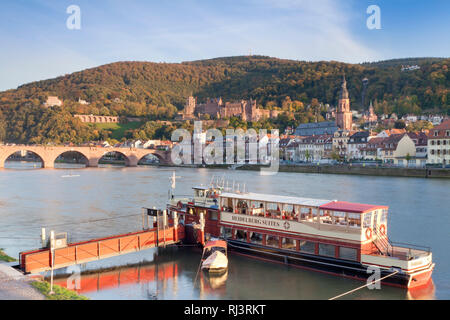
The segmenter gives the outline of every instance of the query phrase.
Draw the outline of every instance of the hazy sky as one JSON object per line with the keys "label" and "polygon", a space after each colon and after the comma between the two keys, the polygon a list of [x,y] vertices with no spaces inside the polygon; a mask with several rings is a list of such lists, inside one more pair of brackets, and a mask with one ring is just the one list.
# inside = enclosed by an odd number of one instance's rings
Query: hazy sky
{"label": "hazy sky", "polygon": [[[450,57],[450,0],[259,0],[167,0],[111,0],[107,1],[63,0],[3,0],[0,4],[0,36],[2,46],[0,52],[0,90],[6,90],[28,82],[46,79],[116,61],[132,60],[162,62],[177,62],[227,56],[256,54],[307,61],[332,60],[347,62],[361,62],[406,57]],[[78,5],[81,10],[81,30],[69,30],[66,26],[66,21],[70,15],[65,12],[70,5]],[[374,4],[381,8],[381,29],[369,30],[365,22],[369,16],[366,12],[367,7]]]}

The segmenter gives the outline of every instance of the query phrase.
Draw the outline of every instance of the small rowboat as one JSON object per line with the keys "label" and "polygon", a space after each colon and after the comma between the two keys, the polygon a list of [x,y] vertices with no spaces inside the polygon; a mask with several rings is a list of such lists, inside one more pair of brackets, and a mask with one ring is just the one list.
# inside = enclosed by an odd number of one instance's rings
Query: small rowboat
{"label": "small rowboat", "polygon": [[208,274],[214,274],[218,275],[222,274],[226,272],[228,267],[227,250],[227,245],[226,241],[220,240],[213,240],[207,242],[204,247],[203,252],[202,266],[200,267],[205,271],[210,273]]}

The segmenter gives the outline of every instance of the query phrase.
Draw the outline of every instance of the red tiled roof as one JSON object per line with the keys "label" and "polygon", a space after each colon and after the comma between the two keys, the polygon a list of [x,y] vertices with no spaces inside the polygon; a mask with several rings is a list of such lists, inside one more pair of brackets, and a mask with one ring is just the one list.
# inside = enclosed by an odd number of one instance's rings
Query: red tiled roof
{"label": "red tiled roof", "polygon": [[334,201],[336,202],[331,202],[327,204],[323,205],[319,207],[320,209],[338,211],[348,212],[355,213],[363,213],[371,211],[377,209],[388,209],[388,206],[376,205],[364,204],[354,203],[342,201]]}
{"label": "red tiled roof", "polygon": [[[439,125],[430,130],[428,137],[430,139],[448,138],[449,136],[446,135],[447,130],[450,130],[450,119],[446,119],[448,120],[445,120]],[[435,135],[435,131],[436,132],[438,133],[436,137]]]}

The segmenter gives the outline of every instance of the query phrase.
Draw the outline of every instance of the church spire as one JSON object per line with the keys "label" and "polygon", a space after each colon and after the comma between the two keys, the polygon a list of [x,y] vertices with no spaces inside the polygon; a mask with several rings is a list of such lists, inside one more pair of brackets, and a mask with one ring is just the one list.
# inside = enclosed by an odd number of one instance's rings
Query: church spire
{"label": "church spire", "polygon": [[345,76],[345,74],[344,72],[343,78],[343,82],[341,86],[340,100],[341,99],[348,99],[348,95],[347,84]]}

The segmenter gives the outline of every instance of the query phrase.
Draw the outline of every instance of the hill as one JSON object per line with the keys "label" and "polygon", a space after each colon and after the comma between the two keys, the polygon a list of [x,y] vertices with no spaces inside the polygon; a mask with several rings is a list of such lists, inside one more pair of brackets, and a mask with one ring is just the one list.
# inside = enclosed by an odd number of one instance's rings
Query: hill
{"label": "hill", "polygon": [[[194,95],[201,101],[207,97],[221,96],[225,101],[252,98],[263,108],[283,108],[286,99],[308,105],[314,98],[323,103],[336,104],[343,72],[346,76],[353,110],[366,108],[369,100],[376,100],[375,106],[378,113],[396,112],[400,114],[431,112],[449,113],[450,95],[450,74],[448,70],[450,58],[414,58],[362,64],[348,64],[332,61],[313,62],[286,60],[262,56],[239,56],[178,63],[119,62],[101,66],[52,79],[25,84],[14,90],[0,92],[0,140],[16,142],[73,141],[78,139],[103,138],[105,133],[98,132],[76,119],[71,119],[74,113],[142,117],[150,121],[172,119],[178,110],[182,109],[187,96]],[[64,101],[64,107],[46,109],[41,107],[49,95],[56,95]],[[362,81],[365,76],[369,79],[365,106],[361,105]],[[419,64],[420,70],[401,71],[401,64]],[[78,99],[89,101],[89,106],[77,103]],[[310,121],[307,116],[298,121]]]}

